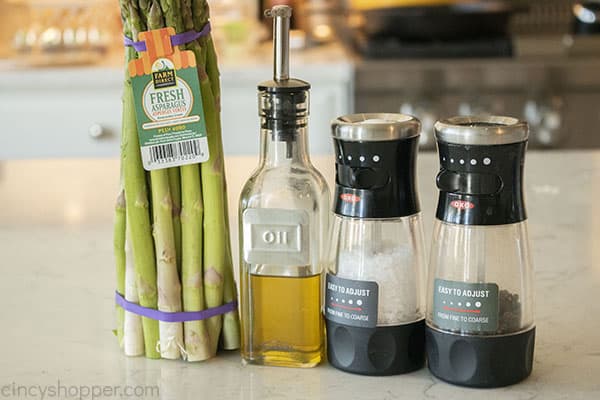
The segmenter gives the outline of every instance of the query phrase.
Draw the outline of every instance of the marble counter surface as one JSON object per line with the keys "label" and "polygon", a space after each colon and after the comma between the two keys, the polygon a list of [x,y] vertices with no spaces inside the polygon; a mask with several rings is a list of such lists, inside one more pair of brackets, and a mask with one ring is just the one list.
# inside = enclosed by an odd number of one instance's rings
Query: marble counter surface
{"label": "marble counter surface", "polygon": [[[237,353],[220,354],[218,358],[201,364],[128,358],[121,354],[111,331],[114,326],[114,272],[112,252],[112,206],[117,185],[118,165],[117,160],[22,161],[0,162],[0,251],[1,259],[0,300],[3,308],[0,314],[0,398],[43,398],[57,398],[55,394],[70,394],[74,398],[108,398],[213,399],[462,399],[600,399],[600,303],[597,298],[600,288],[600,208],[596,205],[600,194],[600,151],[590,152],[530,152],[526,164],[526,181],[531,241],[536,269],[537,303],[536,307],[537,341],[533,375],[523,383],[506,388],[491,390],[466,389],[449,385],[433,378],[426,369],[408,375],[382,378],[356,376],[337,371],[327,364],[308,370],[242,366]],[[436,197],[434,182],[437,161],[432,153],[420,154],[418,175],[427,242],[430,238]],[[227,160],[231,197],[235,199],[256,160],[252,157],[235,157]],[[332,183],[333,165],[330,156],[313,160]],[[231,214],[235,216],[236,200],[230,204]]]}

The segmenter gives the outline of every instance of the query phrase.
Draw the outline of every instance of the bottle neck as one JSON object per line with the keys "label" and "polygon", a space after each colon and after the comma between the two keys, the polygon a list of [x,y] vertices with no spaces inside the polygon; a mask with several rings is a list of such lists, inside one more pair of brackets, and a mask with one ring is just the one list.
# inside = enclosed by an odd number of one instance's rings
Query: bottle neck
{"label": "bottle neck", "polygon": [[310,160],[308,152],[308,145],[307,130],[306,126],[300,126],[294,128],[284,134],[277,130],[266,129],[266,128],[261,129],[261,151],[260,155],[261,161],[261,165],[271,167],[283,165],[301,164],[306,165],[310,164]]}

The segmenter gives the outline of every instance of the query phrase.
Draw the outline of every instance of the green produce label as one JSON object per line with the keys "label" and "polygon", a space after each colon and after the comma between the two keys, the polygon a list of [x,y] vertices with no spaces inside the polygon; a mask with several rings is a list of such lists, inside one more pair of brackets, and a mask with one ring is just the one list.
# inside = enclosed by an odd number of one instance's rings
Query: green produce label
{"label": "green produce label", "polygon": [[498,296],[498,285],[494,283],[469,283],[436,279],[434,286],[433,305],[433,323],[441,329],[459,332],[486,333],[495,333],[498,328],[499,301]]}
{"label": "green produce label", "polygon": [[195,57],[192,52],[169,47],[163,36],[171,31],[158,30],[143,33],[139,35],[145,39],[147,49],[139,59],[131,61],[129,69],[133,87],[139,139],[144,169],[153,170],[179,166],[207,161],[209,157],[207,134]]}

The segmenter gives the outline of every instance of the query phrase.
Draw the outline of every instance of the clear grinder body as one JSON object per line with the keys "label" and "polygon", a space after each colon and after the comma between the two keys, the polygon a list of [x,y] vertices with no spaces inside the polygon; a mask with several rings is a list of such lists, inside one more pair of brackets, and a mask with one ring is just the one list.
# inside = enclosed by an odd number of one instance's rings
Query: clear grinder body
{"label": "clear grinder body", "polygon": [[424,256],[422,223],[414,175],[420,126],[417,120],[409,116],[396,114],[362,114],[342,117],[332,123],[336,155],[336,188],[330,259],[326,280],[324,313],[327,322],[328,358],[335,367],[350,372],[369,375],[388,375],[408,372],[422,367],[424,363]]}
{"label": "clear grinder body", "polygon": [[460,385],[478,387],[496,387],[516,383],[531,373],[535,334],[534,317],[533,271],[528,240],[526,214],[523,196],[523,169],[528,133],[527,124],[512,118],[511,117],[458,117],[436,123],[436,136],[439,151],[440,171],[437,177],[437,185],[440,190],[429,265],[427,324],[427,349],[429,369],[439,378]]}

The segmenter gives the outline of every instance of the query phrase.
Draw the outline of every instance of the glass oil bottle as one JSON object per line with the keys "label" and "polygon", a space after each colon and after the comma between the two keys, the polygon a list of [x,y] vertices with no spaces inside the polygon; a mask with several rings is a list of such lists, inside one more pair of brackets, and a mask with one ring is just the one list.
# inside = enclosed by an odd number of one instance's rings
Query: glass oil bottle
{"label": "glass oil bottle", "polygon": [[287,6],[276,6],[265,13],[274,19],[274,79],[258,85],[259,114],[261,121],[261,146],[259,166],[246,183],[241,194],[239,214],[240,226],[240,262],[242,337],[242,356],[244,363],[294,367],[313,367],[322,360],[324,352],[324,325],[322,315],[321,273],[325,258],[325,245],[328,234],[329,204],[329,190],[323,177],[311,164],[307,148],[307,122],[309,111],[309,83],[289,77],[289,26],[292,9]]}

